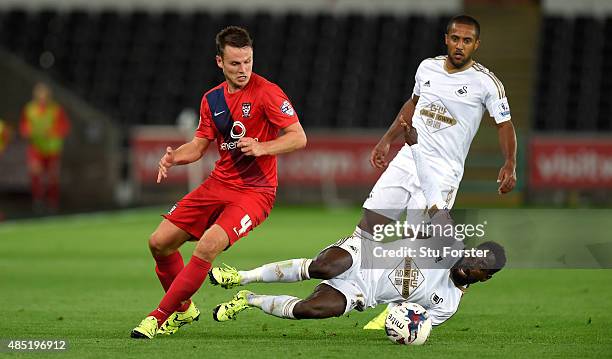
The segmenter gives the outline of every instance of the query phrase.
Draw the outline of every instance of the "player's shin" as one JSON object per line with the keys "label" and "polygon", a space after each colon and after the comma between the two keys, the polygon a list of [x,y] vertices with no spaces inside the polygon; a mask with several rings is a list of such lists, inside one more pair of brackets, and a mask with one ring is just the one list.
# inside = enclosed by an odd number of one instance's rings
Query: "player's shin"
{"label": "player's shin", "polygon": [[188,300],[201,286],[204,281],[211,266],[210,262],[204,260],[194,255],[188,264],[177,276],[159,305],[157,309],[150,313],[149,315],[156,317],[160,326],[172,313],[179,309],[184,301]]}
{"label": "player's shin", "polygon": [[[165,292],[167,292],[176,277],[184,267],[183,259],[179,251],[177,251],[167,256],[154,256],[156,264],[155,271]],[[181,306],[178,311],[182,312],[188,309],[191,301],[187,299]]]}
{"label": "player's shin", "polygon": [[240,284],[243,285],[253,282],[262,282],[266,283],[273,282],[296,282],[310,279],[308,269],[313,259],[307,259],[301,258],[299,259],[294,259],[278,262],[266,264],[262,266],[249,271],[239,271],[240,279]]}
{"label": "player's shin", "polygon": [[155,262],[156,262],[155,271],[165,292],[167,292],[171,285],[173,281],[180,272],[184,267],[183,259],[179,251],[175,251],[175,252],[167,256],[154,256]]}
{"label": "player's shin", "polygon": [[284,295],[272,296],[274,295],[259,295],[253,294],[248,296],[247,297],[247,301],[250,306],[258,307],[259,308],[266,313],[280,318],[291,319],[296,319],[293,313],[293,310],[295,306],[301,299],[292,296]]}

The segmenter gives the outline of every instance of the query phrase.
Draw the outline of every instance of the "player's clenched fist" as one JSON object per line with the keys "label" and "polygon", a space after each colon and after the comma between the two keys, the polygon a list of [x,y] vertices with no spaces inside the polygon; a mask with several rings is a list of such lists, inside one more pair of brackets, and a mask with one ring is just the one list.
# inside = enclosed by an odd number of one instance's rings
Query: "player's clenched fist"
{"label": "player's clenched fist", "polygon": [[387,141],[381,140],[374,148],[371,153],[370,158],[370,164],[375,168],[381,169],[387,167],[388,163],[385,158],[389,151],[390,147],[390,143]]}
{"label": "player's clenched fist", "polygon": [[160,183],[162,178],[167,178],[168,170],[168,169],[174,165],[174,153],[172,148],[171,147],[167,147],[166,149],[166,153],[164,155],[160,160],[158,166],[158,170],[157,183]]}
{"label": "player's clenched fist", "polygon": [[500,184],[498,188],[498,193],[503,194],[508,193],[512,191],[516,184],[516,175],[515,166],[507,162],[500,170],[497,181]]}
{"label": "player's clenched fist", "polygon": [[241,149],[241,151],[247,155],[258,157],[260,156],[267,155],[267,153],[264,145],[257,140],[253,138],[247,137],[242,137],[238,142],[237,147]]}

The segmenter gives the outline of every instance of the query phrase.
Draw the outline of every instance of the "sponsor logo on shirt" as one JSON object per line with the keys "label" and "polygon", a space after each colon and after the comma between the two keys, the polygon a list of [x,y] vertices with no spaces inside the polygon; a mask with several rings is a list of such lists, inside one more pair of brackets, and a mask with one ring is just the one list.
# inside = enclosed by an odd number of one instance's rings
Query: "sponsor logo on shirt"
{"label": "sponsor logo on shirt", "polygon": [[[238,140],[246,135],[246,128],[244,124],[240,121],[234,121],[230,133],[230,137],[235,141],[228,142],[224,142],[220,144],[220,150],[232,150],[237,148]],[[254,138],[255,141],[258,141],[258,138]]]}
{"label": "sponsor logo on shirt", "polygon": [[285,100],[280,107],[281,112],[288,116],[294,116],[295,113],[293,108],[289,102],[290,101]]}
{"label": "sponsor logo on shirt", "polygon": [[[237,139],[236,141],[229,142],[225,142],[221,143],[220,148],[222,150],[233,150],[239,147],[237,146],[238,142]],[[254,138],[255,141],[259,141],[258,138]]]}
{"label": "sponsor logo on shirt", "polygon": [[419,112],[428,130],[433,133],[450,127],[456,125],[457,121],[452,117],[445,107],[439,100],[435,102],[430,104],[421,109]]}
{"label": "sponsor logo on shirt", "polygon": [[250,117],[251,109],[251,103],[249,102],[245,102],[247,103],[242,103],[242,117],[244,118],[248,118]]}
{"label": "sponsor logo on shirt", "polygon": [[234,121],[233,125],[232,126],[230,134],[231,138],[235,139],[239,139],[241,138],[245,135],[246,131],[246,127],[244,125],[241,121]]}
{"label": "sponsor logo on shirt", "polygon": [[423,86],[426,87],[430,87],[430,81],[429,80],[425,82]]}
{"label": "sponsor logo on shirt", "polygon": [[422,273],[414,261],[410,258],[407,258],[399,264],[394,271],[389,274],[389,279],[402,297],[407,299],[411,293],[412,293],[422,284],[425,279]]}

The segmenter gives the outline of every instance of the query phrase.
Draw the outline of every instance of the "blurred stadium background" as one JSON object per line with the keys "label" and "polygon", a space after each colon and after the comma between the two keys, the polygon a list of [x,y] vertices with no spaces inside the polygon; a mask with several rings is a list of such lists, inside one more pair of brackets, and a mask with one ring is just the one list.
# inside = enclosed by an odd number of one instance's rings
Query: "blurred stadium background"
{"label": "blurred stadium background", "polygon": [[491,68],[506,86],[519,141],[518,186],[510,196],[497,196],[495,179],[502,162],[494,125],[487,114],[472,147],[456,207],[545,205],[562,206],[607,206],[612,200],[612,77],[607,75],[612,68],[612,3],[606,0],[575,1],[391,0],[373,2],[365,0],[259,1],[164,0],[3,0],[0,4],[0,116],[13,130],[8,147],[0,156],[0,208],[6,219],[32,215],[24,143],[17,131],[21,108],[30,98],[32,85],[39,80],[49,81],[59,102],[67,109],[74,128],[67,141],[62,166],[62,212],[67,213],[153,204],[170,204],[208,173],[217,155],[211,149],[203,164],[191,170],[175,167],[167,184],[155,185],[156,164],[166,145],[178,145],[191,136],[202,93],[222,80],[222,75],[214,63],[214,36],[220,28],[232,24],[248,27],[255,40],[255,71],[280,84],[292,100],[310,139],[307,150],[281,157],[279,203],[357,204],[364,198],[379,174],[366,163],[369,151],[412,91],[414,70],[422,59],[444,53],[443,35],[446,22],[453,14],[469,13],[481,21],[482,45],[476,60]]}

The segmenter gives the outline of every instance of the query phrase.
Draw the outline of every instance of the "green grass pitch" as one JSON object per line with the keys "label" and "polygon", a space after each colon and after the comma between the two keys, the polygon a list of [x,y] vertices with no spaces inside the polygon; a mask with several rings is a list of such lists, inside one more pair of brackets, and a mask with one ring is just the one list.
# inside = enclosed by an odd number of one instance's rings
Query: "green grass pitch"
{"label": "green grass pitch", "polygon": [[[160,220],[161,208],[3,223],[0,227],[0,339],[67,339],[70,347],[62,353],[38,353],[20,354],[0,352],[0,356],[99,358],[222,358],[241,357],[250,358],[389,357],[430,358],[485,357],[591,357],[595,358],[612,357],[612,270],[504,270],[488,283],[470,288],[455,316],[442,326],[434,329],[426,345],[419,347],[406,347],[392,344],[381,331],[364,331],[360,328],[380,310],[370,310],[339,318],[316,321],[290,321],[267,316],[257,310],[250,310],[240,315],[237,321],[217,323],[212,320],[211,310],[218,302],[227,300],[236,292],[213,287],[207,282],[193,298],[203,313],[199,322],[184,328],[173,337],[158,337],[151,341],[129,339],[129,331],[160,301],[162,293],[146,243],[148,236]],[[351,232],[359,216],[358,209],[329,210],[317,208],[275,208],[266,223],[219,258],[216,264],[226,263],[242,268],[250,268],[270,261],[313,256],[322,248]],[[260,284],[249,287],[256,292],[307,296],[318,281],[309,281],[295,284]],[[194,244],[188,244],[182,252],[187,261]]]}

